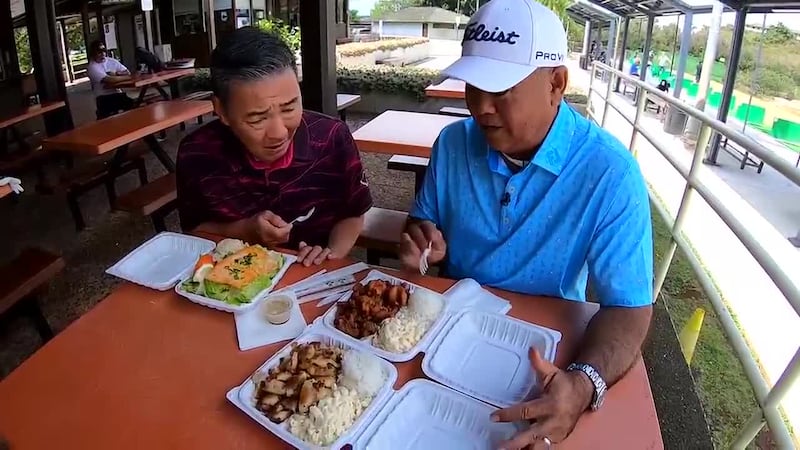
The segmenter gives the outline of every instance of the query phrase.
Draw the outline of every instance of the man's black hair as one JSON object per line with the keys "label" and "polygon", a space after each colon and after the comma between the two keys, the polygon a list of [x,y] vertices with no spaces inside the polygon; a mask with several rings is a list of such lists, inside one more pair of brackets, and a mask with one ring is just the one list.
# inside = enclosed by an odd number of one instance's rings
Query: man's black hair
{"label": "man's black hair", "polygon": [[99,40],[96,40],[91,43],[89,57],[94,57],[99,52],[100,48],[104,46],[103,42]]}
{"label": "man's black hair", "polygon": [[225,105],[227,101],[231,82],[257,80],[290,69],[296,73],[296,66],[295,55],[284,41],[276,34],[265,32],[253,27],[245,27],[236,30],[229,34],[213,51],[211,55],[211,82],[213,94]]}

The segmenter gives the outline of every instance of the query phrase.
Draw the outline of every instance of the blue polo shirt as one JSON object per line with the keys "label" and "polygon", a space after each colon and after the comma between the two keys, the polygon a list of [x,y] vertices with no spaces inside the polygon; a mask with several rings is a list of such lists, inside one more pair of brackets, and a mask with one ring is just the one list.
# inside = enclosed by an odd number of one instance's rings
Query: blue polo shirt
{"label": "blue polo shirt", "polygon": [[532,161],[520,171],[513,173],[498,152],[490,148],[478,124],[471,118],[451,124],[442,131],[433,148],[428,171],[411,213],[414,218],[432,221],[442,232],[447,243],[446,271],[449,277],[474,279],[483,284],[522,293],[585,301],[588,278],[602,306],[637,307],[652,304],[653,272],[652,233],[648,192],[637,162],[618,140],[562,103],[550,131]]}

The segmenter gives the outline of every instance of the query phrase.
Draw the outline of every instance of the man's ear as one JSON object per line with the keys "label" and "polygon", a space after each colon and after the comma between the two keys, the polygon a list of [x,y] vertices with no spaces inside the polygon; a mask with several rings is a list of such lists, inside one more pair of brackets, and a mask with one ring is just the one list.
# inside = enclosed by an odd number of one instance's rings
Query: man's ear
{"label": "man's ear", "polygon": [[555,100],[556,104],[560,103],[566,91],[569,77],[567,68],[564,66],[560,66],[553,69],[551,76],[551,80],[552,98]]}
{"label": "man's ear", "polygon": [[220,98],[216,96],[212,96],[212,100],[214,111],[219,118],[226,127],[230,125]]}

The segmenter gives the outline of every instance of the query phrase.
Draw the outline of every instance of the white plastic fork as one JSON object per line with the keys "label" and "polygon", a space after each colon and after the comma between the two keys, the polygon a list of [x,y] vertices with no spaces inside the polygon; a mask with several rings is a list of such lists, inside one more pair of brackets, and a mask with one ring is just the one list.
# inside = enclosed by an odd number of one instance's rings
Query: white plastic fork
{"label": "white plastic fork", "polygon": [[420,274],[424,276],[427,272],[429,268],[428,259],[431,252],[432,246],[432,241],[429,241],[427,247],[423,252],[420,258],[419,265],[420,270]]}
{"label": "white plastic fork", "polygon": [[290,224],[291,225],[299,222],[303,222],[311,217],[315,211],[315,207],[312,207],[308,212],[307,214],[298,217],[291,221]]}

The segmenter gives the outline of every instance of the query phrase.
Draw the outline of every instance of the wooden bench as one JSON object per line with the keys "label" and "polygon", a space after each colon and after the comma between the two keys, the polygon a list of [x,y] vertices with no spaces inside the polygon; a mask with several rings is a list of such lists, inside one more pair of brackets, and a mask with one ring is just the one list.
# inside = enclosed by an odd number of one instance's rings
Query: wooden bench
{"label": "wooden bench", "polygon": [[[181,100],[187,101],[194,100],[210,100],[213,96],[213,91],[198,91],[196,92],[190,93],[182,97],[181,96]],[[197,124],[203,124],[203,116],[199,116],[196,118]],[[183,131],[185,130],[185,123],[180,123],[180,130]]]}
{"label": "wooden bench", "polygon": [[730,142],[726,136],[722,136],[720,142],[723,150],[730,155],[740,161],[740,170],[744,170],[748,166],[756,168],[758,173],[762,172],[764,166],[764,162],[758,158],[753,156],[748,152],[740,148],[732,142]]}
{"label": "wooden bench", "polygon": [[421,189],[424,178],[429,162],[429,158],[400,155],[393,155],[389,160],[387,164],[387,169],[400,171],[413,172],[415,177],[415,192],[417,192]]}
{"label": "wooden bench", "polygon": [[53,181],[45,180],[37,186],[37,192],[44,194],[54,194],[60,192],[66,192],[68,206],[73,217],[77,231],[83,230],[86,226],[78,201],[80,196],[101,185],[105,185],[109,204],[113,208],[117,199],[115,184],[116,178],[133,171],[137,171],[141,185],[147,184],[147,172],[144,158],[147,148],[140,145],[129,147],[127,154],[114,174],[110,171],[115,152],[111,152],[95,158],[61,175],[58,179]]}
{"label": "wooden bench", "polygon": [[470,117],[471,115],[468,109],[464,108],[452,107],[447,106],[441,108],[438,113],[442,115],[445,115],[459,117]]}
{"label": "wooden bench", "polygon": [[49,281],[65,267],[64,260],[59,256],[37,248],[29,248],[24,250],[12,261],[0,268],[0,316],[12,312],[20,312],[30,317],[44,343],[53,337],[53,332],[37,303],[36,296]]}
{"label": "wooden bench", "polygon": [[337,110],[342,121],[346,121],[346,110],[351,106],[361,101],[361,96],[352,94],[337,94]]}
{"label": "wooden bench", "polygon": [[151,182],[120,196],[117,200],[115,209],[143,216],[150,217],[156,232],[167,231],[163,218],[177,207],[177,196],[176,177],[174,173],[170,173]]}
{"label": "wooden bench", "polygon": [[379,266],[381,257],[396,257],[401,235],[405,227],[408,214],[405,212],[375,207],[372,207],[365,215],[364,227],[355,245],[367,250],[367,263]]}

